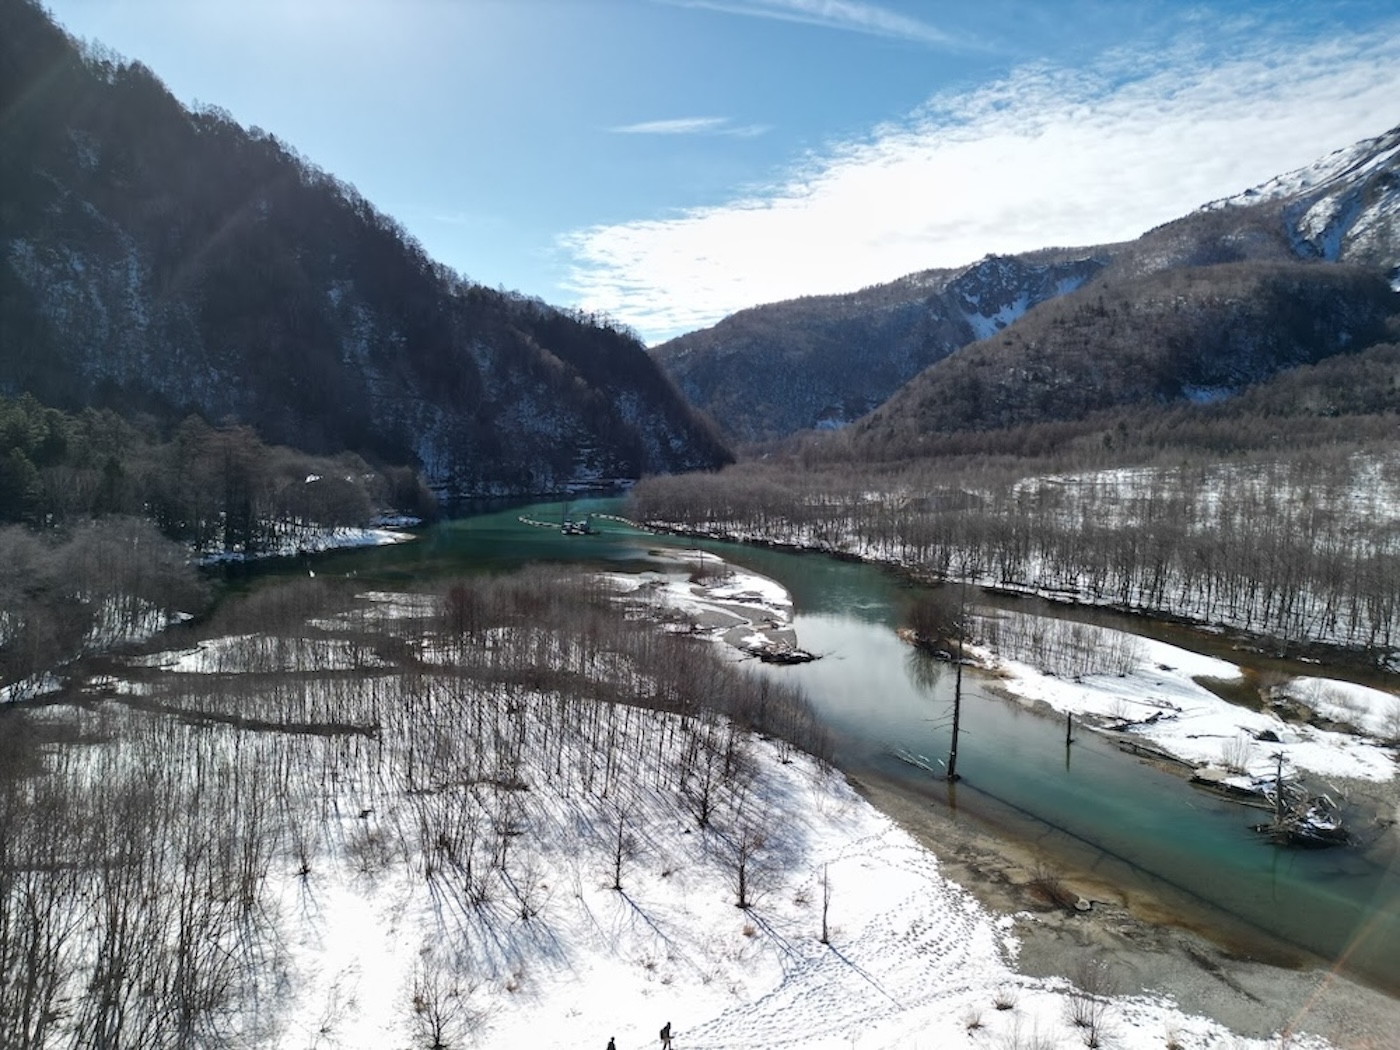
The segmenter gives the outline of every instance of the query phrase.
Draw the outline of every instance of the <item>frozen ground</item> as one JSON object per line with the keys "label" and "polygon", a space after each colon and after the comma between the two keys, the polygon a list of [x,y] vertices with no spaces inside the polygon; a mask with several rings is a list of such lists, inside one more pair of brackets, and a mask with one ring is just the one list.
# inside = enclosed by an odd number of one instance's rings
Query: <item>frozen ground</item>
{"label": "frozen ground", "polygon": [[740,659],[762,653],[797,652],[797,638],[792,626],[792,603],[789,595],[778,582],[721,561],[718,557],[699,550],[667,551],[663,559],[672,562],[675,571],[612,574],[609,578],[619,590],[650,601],[666,619],[679,619],[694,631],[710,634],[727,644],[730,652]]}
{"label": "frozen ground", "polygon": [[1285,720],[1272,710],[1254,711],[1225,701],[1201,682],[1237,683],[1242,675],[1237,665],[1157,641],[1129,636],[1106,628],[1093,628],[1099,646],[1133,654],[1130,670],[1064,677],[1044,674],[1027,664],[983,649],[979,661],[1000,675],[1004,689],[1028,702],[1043,702],[1058,712],[1071,712],[1097,723],[1136,722],[1128,731],[1191,764],[1235,767],[1261,777],[1274,772],[1274,754],[1283,753],[1286,767],[1323,777],[1383,781],[1395,777],[1397,751],[1380,740],[1388,735],[1400,698],[1385,692],[1325,678],[1296,678],[1278,688],[1279,693],[1299,700],[1327,719],[1351,724],[1358,732],[1317,728]]}
{"label": "frozen ground", "polygon": [[[1085,1045],[1086,1031],[1071,1020],[1083,1002],[1061,978],[1028,978],[1017,973],[1010,917],[992,914],[940,873],[938,859],[830,774],[803,760],[783,764],[773,747],[756,747],[759,803],[782,834],[783,869],[766,877],[753,908],[736,908],[732,873],[717,861],[691,823],[662,807],[640,814],[633,833],[646,846],[625,864],[622,891],[613,890],[608,858],[579,847],[566,828],[515,848],[530,851],[519,863],[539,880],[544,904],[528,922],[499,905],[460,914],[409,875],[367,876],[332,858],[307,879],[283,876],[281,891],[293,958],[292,1001],[283,1045],[317,1047],[430,1046],[414,1001],[446,1003],[447,1046],[602,1048],[611,1037],[619,1050],[656,1046],[656,1030],[671,1021],[677,1050],[771,1048],[1071,1048]],[[1250,1050],[1278,1046],[1278,1041],[1239,1039],[1212,1021],[1185,1015],[1161,997],[1103,999],[1096,1022],[1121,1050],[1159,1050],[1173,1040],[1183,1048]],[[491,976],[472,982],[452,976],[447,962],[464,952],[482,954],[474,970]],[[820,942],[826,876],[830,944]],[[536,804],[572,810],[562,799],[539,798]],[[1323,1047],[1322,1040],[1297,1038],[1290,1047]]]}
{"label": "frozen ground", "polygon": [[[937,855],[855,793],[839,775],[771,740],[742,740],[742,783],[726,783],[713,819],[703,828],[671,784],[698,717],[590,702],[565,711],[557,695],[523,689],[480,697],[460,692],[466,679],[384,674],[359,680],[342,673],[358,665],[335,637],[270,649],[241,636],[151,656],[140,664],[144,688],[157,689],[159,676],[218,670],[220,679],[248,677],[245,703],[256,703],[260,671],[300,664],[313,674],[276,704],[329,704],[349,688],[375,735],[281,737],[240,733],[227,725],[161,723],[150,753],[177,770],[195,767],[183,754],[204,755],[204,769],[244,762],[259,790],[311,792],[266,870],[259,918],[272,932],[253,1016],[229,1023],[254,1045],[319,1050],[427,1047],[552,1048],[657,1047],[657,1030],[670,1021],[677,1050],[895,1050],[1069,1050],[1093,1044],[1125,1050],[1279,1050],[1284,1038],[1245,1038],[1156,994],[1120,996],[1018,971],[1016,917],[991,911],[946,876]],[[1170,703],[1188,713],[1210,707],[1191,674],[1226,675],[1229,668],[1153,647],[1143,668],[1115,682],[1064,683],[1006,664],[1008,686],[1059,704]],[[714,572],[698,580],[655,577],[631,581],[697,617],[736,616],[727,630],[789,623],[790,601],[776,584],[748,574]],[[442,852],[449,837],[489,844],[501,859],[474,873]],[[478,746],[531,759],[487,778],[462,749]],[[375,593],[365,603],[380,614],[410,619],[425,612],[424,602]],[[1332,1043],[1291,1032],[1289,1050],[1318,1050]],[[1220,710],[1200,726],[1234,731]],[[150,769],[137,742],[128,768]],[[469,744],[465,730],[484,718],[486,730]],[[738,907],[740,865],[749,906]]]}

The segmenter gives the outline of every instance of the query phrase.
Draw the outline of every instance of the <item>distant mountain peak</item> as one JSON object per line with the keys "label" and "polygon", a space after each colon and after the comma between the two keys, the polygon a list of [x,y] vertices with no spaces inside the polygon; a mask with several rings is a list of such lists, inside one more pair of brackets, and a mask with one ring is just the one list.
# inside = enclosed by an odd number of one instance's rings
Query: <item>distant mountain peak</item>
{"label": "distant mountain peak", "polygon": [[[920,417],[902,421],[900,434],[1055,419],[1132,400],[1225,396],[1284,367],[1351,349],[1384,334],[1384,318],[1395,310],[1380,274],[1400,292],[1400,127],[1148,231],[1135,241],[1074,250],[1052,249],[1018,255],[990,255],[959,269],[922,271],[845,296],[824,296],[756,307],[652,349],[686,394],[739,441],[779,438],[805,428],[841,429],[913,382],[926,393],[901,403]],[[1326,318],[1332,333],[1314,331]],[[1317,263],[1352,264],[1338,270]]]}
{"label": "distant mountain peak", "polygon": [[1300,257],[1384,267],[1389,271],[1393,286],[1400,291],[1400,126],[1380,135],[1335,151],[1312,164],[1278,176],[1241,193],[1206,205],[1203,212],[1271,204],[1279,207],[1292,250]]}
{"label": "distant mountain peak", "polygon": [[1277,176],[1232,196],[1208,203],[1202,210],[1212,210],[1233,206],[1249,206],[1274,200],[1321,196],[1342,185],[1368,179],[1373,175],[1393,168],[1400,153],[1400,125],[1383,134],[1334,151],[1313,163]]}

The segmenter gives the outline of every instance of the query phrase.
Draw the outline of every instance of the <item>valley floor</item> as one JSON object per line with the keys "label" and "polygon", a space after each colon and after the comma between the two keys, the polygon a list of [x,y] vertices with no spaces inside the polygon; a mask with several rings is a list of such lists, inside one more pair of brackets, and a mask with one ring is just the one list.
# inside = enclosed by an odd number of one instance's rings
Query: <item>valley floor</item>
{"label": "valley floor", "polygon": [[[1141,920],[1148,909],[1085,883],[1073,888],[1104,903],[1085,916],[1042,910],[1025,889],[1027,857],[989,832],[956,825],[885,784],[854,784],[778,740],[734,735],[723,719],[578,698],[506,675],[500,637],[450,645],[428,630],[438,599],[384,593],[358,595],[354,610],[316,616],[288,635],[231,634],[136,659],[95,685],[107,703],[50,704],[40,714],[92,746],[64,750],[49,779],[56,790],[101,785],[91,804],[143,790],[152,833],[170,838],[151,875],[189,895],[109,898],[114,920],[151,925],[152,964],[187,913],[151,914],[141,900],[176,901],[210,922],[211,937],[195,960],[210,989],[211,1045],[320,1050],[407,1048],[645,1048],[669,1021],[677,1050],[950,1050],[1074,1050],[1081,1045],[1133,1050],[1378,1050],[1400,1027],[1400,1003],[1340,980],[1233,961],[1205,943]],[[662,614],[678,605],[726,637],[736,658],[757,633],[787,641],[791,602],[771,581],[745,574],[704,573],[693,583],[681,571],[629,581]],[[85,967],[105,950],[96,933],[109,918],[99,909],[63,949],[71,984],[49,1046],[83,1046]],[[566,635],[516,626],[539,668],[591,663],[627,675],[609,647],[566,649]],[[245,874],[248,897],[205,899],[198,885],[221,885],[224,861]],[[205,845],[212,826],[249,848],[226,856]],[[236,704],[236,718],[206,718],[214,704]],[[93,899],[75,885],[74,908]],[[132,1017],[150,1005],[131,998]]]}
{"label": "valley floor", "polygon": [[[860,793],[937,857],[940,876],[967,888],[990,915],[1013,916],[1014,965],[1019,975],[1071,980],[1099,963],[1109,966],[1118,993],[1167,998],[1183,1010],[1213,1019],[1239,1036],[1276,1041],[1281,1033],[1318,1035],[1338,1046],[1365,1050],[1391,1046],[1400,1027],[1400,1001],[1297,957],[1257,961],[1189,928],[1184,916],[1168,913],[1162,902],[1107,882],[1091,872],[1061,872],[1066,893],[1094,903],[1087,913],[1045,906],[1031,889],[1045,860],[1034,846],[962,818],[897,782],[868,775],[853,784]],[[982,649],[969,652],[1008,702],[1028,704],[1047,714],[1070,712],[1085,724],[1131,722],[1130,732],[1191,764],[1219,765],[1223,750],[1246,771],[1265,775],[1280,749],[1301,773],[1362,792],[1386,814],[1400,814],[1395,749],[1361,733],[1286,724],[1274,713],[1246,711],[1221,699],[1200,682],[1236,680],[1241,670],[1228,662],[1102,628],[1088,628],[1088,644],[1128,656],[1120,673],[1060,678]],[[693,622],[732,642],[734,628],[706,614],[708,605],[747,594],[753,621],[787,625],[791,603],[770,582],[739,570],[719,585],[669,583],[671,607],[688,611]],[[1389,693],[1315,676],[1281,684],[1280,694],[1306,700],[1313,710],[1378,732],[1396,701]],[[1255,745],[1255,734],[1276,732],[1278,742]],[[1118,1031],[1109,1045],[1138,1045]],[[1159,711],[1167,717],[1143,725],[1142,720]]]}

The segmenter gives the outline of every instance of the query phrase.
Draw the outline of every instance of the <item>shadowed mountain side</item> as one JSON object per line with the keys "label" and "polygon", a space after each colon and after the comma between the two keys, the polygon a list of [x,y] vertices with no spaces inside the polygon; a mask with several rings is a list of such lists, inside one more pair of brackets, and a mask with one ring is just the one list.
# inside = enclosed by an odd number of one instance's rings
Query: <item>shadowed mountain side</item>
{"label": "shadowed mountain side", "polygon": [[[1312,365],[1295,366],[1248,387],[1237,396],[1208,402],[1194,401],[1116,406],[1070,420],[1028,422],[991,430],[911,430],[877,444],[856,425],[836,434],[807,432],[772,448],[768,457],[748,461],[793,470],[805,469],[834,478],[861,470],[866,480],[912,471],[923,480],[915,484],[939,487],[950,473],[963,469],[1005,471],[1017,477],[1031,471],[1107,469],[1129,464],[1199,462],[1245,454],[1310,454],[1323,449],[1387,447],[1394,440],[1400,411],[1400,343],[1390,340],[1357,352],[1335,355]],[[767,477],[758,486],[770,489],[777,483]]]}
{"label": "shadowed mountain side", "polygon": [[810,297],[744,310],[707,329],[679,337],[652,349],[652,354],[693,402],[706,411],[736,441],[762,441],[810,428],[835,429],[873,409],[924,368],[970,342],[1000,330],[1037,303],[1082,285],[1101,269],[1108,254],[1055,250],[1014,257],[991,256],[962,270],[931,270],[846,295]]}
{"label": "shadowed mountain side", "polygon": [[31,0],[0,0],[0,389],[71,410],[91,405],[149,414],[166,424],[195,412],[210,421],[251,423],[266,440],[320,453],[348,450],[421,469],[435,489],[450,496],[544,491],[649,473],[714,467],[730,459],[722,440],[655,366],[634,334],[594,317],[471,283],[434,262],[398,223],[270,134],[244,129],[216,107],[185,110],[146,67],[69,39]]}

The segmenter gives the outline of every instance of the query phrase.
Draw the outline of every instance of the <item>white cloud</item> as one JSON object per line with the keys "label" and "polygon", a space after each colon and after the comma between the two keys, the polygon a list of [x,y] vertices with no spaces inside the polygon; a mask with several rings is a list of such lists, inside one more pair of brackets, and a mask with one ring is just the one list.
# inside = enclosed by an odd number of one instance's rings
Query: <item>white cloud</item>
{"label": "white cloud", "polygon": [[679,215],[576,230],[561,240],[572,259],[569,286],[581,304],[628,322],[652,340],[700,327],[742,307],[804,295],[846,291],[930,267],[961,266],[991,252],[1016,252],[1054,245],[1086,245],[1120,240],[1387,129],[1400,119],[1400,31],[1388,30],[1361,38],[1232,48],[1236,57],[1213,64],[1196,51],[1118,53],[1089,71],[1033,66],[969,95],[935,97],[916,114],[792,169],[780,184],[720,206],[688,210]]}
{"label": "white cloud", "polygon": [[607,130],[620,134],[645,134],[678,135],[714,132],[724,127],[728,122],[728,118],[720,117],[692,117],[650,121],[614,127]]}
{"label": "white cloud", "polygon": [[706,9],[731,14],[771,19],[857,32],[939,46],[962,46],[954,36],[926,23],[877,5],[856,0],[659,0],[671,6]]}
{"label": "white cloud", "polygon": [[611,133],[620,134],[665,135],[693,135],[700,134],[754,137],[770,130],[765,125],[733,125],[728,117],[691,117],[658,120],[613,127],[608,129]]}

